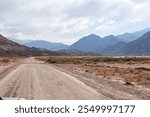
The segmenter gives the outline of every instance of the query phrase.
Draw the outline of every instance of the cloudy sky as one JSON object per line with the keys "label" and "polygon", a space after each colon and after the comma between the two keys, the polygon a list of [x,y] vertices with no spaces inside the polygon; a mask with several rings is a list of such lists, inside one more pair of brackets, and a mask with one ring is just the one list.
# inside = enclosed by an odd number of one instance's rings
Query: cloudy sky
{"label": "cloudy sky", "polygon": [[80,38],[86,35],[94,33],[99,35],[102,37],[111,34],[115,35],[127,32],[131,32],[139,30],[150,27],[150,0],[0,0],[0,33],[4,35],[4,36],[21,39],[40,39],[47,40],[53,42],[62,42],[67,44],[71,44]]}

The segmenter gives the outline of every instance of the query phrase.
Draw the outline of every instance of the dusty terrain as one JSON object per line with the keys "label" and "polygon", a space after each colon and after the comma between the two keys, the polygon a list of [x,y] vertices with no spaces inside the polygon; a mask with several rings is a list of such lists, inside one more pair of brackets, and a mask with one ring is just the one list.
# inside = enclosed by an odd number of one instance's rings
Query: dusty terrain
{"label": "dusty terrain", "polygon": [[52,67],[48,64],[34,59],[35,58],[29,58],[24,60],[18,67],[11,71],[7,72],[7,74],[4,78],[0,80],[0,96],[5,97],[18,97],[28,99],[106,99],[108,98],[99,93],[95,90],[86,85],[74,77],[63,72]]}
{"label": "dusty terrain", "polygon": [[63,71],[74,76],[78,79],[83,82],[87,85],[94,89],[101,94],[102,94],[111,99],[150,99],[150,59],[149,57],[135,58],[118,58],[88,57],[41,57],[37,59],[39,59],[47,62],[53,64],[54,67],[58,68]]}
{"label": "dusty terrain", "polygon": [[150,99],[149,76],[149,64],[150,66],[149,58],[143,59],[124,60],[120,59],[112,59],[104,58],[106,59],[91,57],[38,57],[37,59],[33,58],[28,58],[19,60],[19,62],[8,60],[1,60],[0,65],[1,68],[0,73],[0,96],[5,97],[18,97],[28,99]]}
{"label": "dusty terrain", "polygon": [[24,57],[21,57],[21,58],[10,56],[12,57],[0,57],[0,80],[2,80],[5,76],[19,65],[24,59]]}

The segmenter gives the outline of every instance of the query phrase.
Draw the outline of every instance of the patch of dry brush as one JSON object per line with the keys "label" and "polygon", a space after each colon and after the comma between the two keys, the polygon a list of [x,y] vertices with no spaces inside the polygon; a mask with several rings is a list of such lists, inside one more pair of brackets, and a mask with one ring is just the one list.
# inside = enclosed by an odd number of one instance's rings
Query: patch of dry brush
{"label": "patch of dry brush", "polygon": [[[150,58],[148,57],[123,57],[118,58],[110,57],[105,57],[81,56],[41,56],[43,57],[38,57],[37,59],[53,64],[60,64],[69,65],[73,67],[79,68],[86,72],[92,73],[99,76],[103,76],[106,78],[118,78],[118,77],[122,80],[128,85],[129,84],[135,83],[140,84],[149,84],[150,80],[150,70],[145,68],[129,68],[121,67],[123,68],[109,66],[109,63],[114,64],[119,63],[123,65],[124,64],[130,65],[139,63],[140,64],[146,63],[150,63]],[[107,65],[102,65],[99,63],[107,63]]]}
{"label": "patch of dry brush", "polygon": [[16,62],[21,58],[15,57],[11,56],[13,57],[0,57],[0,64],[7,64],[15,62]]}

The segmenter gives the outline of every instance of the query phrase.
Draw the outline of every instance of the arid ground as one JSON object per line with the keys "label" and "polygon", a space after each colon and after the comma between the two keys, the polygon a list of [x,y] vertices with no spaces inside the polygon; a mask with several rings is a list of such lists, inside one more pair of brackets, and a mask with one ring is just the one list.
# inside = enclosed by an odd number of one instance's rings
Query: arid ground
{"label": "arid ground", "polygon": [[90,57],[92,56],[86,57],[82,56],[74,57],[75,56],[70,57],[66,56],[61,56],[63,57],[57,56],[59,57],[38,57],[38,59],[46,62],[51,64],[54,67],[67,73],[75,77],[79,80],[83,82],[88,86],[92,88],[98,92],[98,93],[102,94],[108,98],[111,99],[150,99],[150,57],[98,57]]}
{"label": "arid ground", "polygon": [[28,99],[150,99],[150,58],[148,57],[103,57],[86,57],[82,56],[78,57],[72,56],[55,56],[51,57],[47,56],[40,57],[21,58],[11,57],[0,58],[0,97],[18,97]]}

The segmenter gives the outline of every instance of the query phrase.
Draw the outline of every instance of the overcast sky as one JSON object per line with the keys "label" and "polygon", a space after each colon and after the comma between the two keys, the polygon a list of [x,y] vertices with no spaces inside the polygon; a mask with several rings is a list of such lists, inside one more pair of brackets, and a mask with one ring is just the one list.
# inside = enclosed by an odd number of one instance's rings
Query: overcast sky
{"label": "overcast sky", "polygon": [[80,38],[86,35],[94,33],[99,35],[102,37],[111,34],[115,35],[127,32],[131,32],[142,29],[150,27],[150,0],[0,0],[0,33],[6,36],[14,38],[23,39],[40,39],[47,40],[53,42],[61,42],[65,43],[70,44],[74,42]]}

